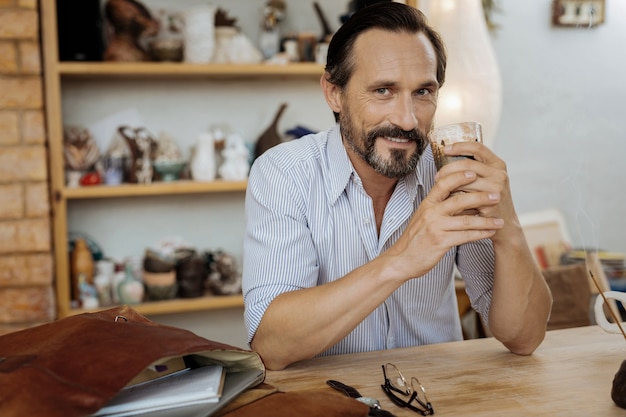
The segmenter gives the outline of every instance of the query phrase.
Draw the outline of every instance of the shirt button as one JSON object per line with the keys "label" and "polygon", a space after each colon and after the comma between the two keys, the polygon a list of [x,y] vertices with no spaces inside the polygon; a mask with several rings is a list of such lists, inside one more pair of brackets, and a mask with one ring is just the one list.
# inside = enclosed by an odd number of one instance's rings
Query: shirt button
{"label": "shirt button", "polygon": [[363,218],[363,223],[366,224],[370,224],[370,219],[366,217],[367,218]]}

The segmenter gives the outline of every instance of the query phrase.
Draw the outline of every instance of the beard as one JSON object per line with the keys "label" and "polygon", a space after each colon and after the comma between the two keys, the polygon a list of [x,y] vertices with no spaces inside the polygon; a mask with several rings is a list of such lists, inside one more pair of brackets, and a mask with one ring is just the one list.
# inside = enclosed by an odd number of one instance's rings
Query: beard
{"label": "beard", "polygon": [[[352,118],[346,108],[339,114],[340,131],[348,146],[372,168],[378,173],[388,178],[402,178],[415,170],[418,162],[425,148],[429,142],[427,136],[418,129],[406,131],[394,126],[383,126],[374,128],[366,132],[360,131],[352,123]],[[376,141],[378,137],[390,137],[406,139],[413,141],[417,144],[415,151],[409,154],[409,151],[391,148],[389,158],[385,158],[375,150]]]}

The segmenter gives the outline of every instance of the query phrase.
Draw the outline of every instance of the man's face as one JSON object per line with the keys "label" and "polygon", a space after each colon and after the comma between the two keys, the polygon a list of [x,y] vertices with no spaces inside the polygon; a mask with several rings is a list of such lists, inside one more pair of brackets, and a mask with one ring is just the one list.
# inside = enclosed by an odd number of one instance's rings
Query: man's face
{"label": "man's face", "polygon": [[345,89],[340,94],[340,129],[351,159],[356,168],[363,165],[359,159],[380,175],[390,178],[401,178],[414,170],[421,154],[428,143],[426,133],[430,130],[435,112],[438,89],[436,78],[436,56],[431,44],[424,34],[395,33],[374,29],[360,35],[354,46],[355,70]]}

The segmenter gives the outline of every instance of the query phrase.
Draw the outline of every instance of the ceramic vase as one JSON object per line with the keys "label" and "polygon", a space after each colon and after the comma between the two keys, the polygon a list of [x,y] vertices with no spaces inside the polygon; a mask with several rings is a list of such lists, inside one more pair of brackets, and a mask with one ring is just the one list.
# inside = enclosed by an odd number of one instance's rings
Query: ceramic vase
{"label": "ceramic vase", "polygon": [[80,290],[81,280],[83,284],[93,285],[94,273],[94,263],[92,255],[87,245],[86,240],[82,238],[77,238],[74,243],[74,247],[71,254],[70,264],[72,283],[72,300],[80,300],[81,291]]}
{"label": "ceramic vase", "polygon": [[119,283],[117,289],[119,302],[123,304],[136,304],[142,302],[145,290],[142,282],[136,279],[133,270],[132,263],[127,263],[125,267],[125,277],[123,281]]}
{"label": "ceramic vase", "polygon": [[215,180],[216,174],[216,163],[214,138],[212,134],[208,133],[203,133],[198,136],[190,167],[193,180],[206,182]]}
{"label": "ceramic vase", "polygon": [[211,62],[215,46],[214,27],[216,7],[208,5],[202,5],[186,10],[183,14],[183,18],[185,23],[184,40],[184,61],[192,63],[207,63]]}

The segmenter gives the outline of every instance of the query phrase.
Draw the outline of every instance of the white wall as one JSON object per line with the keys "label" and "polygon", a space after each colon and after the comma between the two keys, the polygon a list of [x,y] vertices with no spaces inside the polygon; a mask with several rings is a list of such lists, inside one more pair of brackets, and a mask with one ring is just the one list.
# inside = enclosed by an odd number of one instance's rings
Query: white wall
{"label": "white wall", "polygon": [[503,110],[494,150],[507,161],[518,213],[556,207],[563,212],[574,245],[626,252],[626,167],[623,162],[626,151],[626,115],[624,110],[626,63],[626,3],[622,0],[607,0],[606,22],[595,28],[558,28],[551,25],[551,1],[530,1],[499,0],[501,12],[494,14],[494,20],[501,26],[492,38],[503,79]]}

